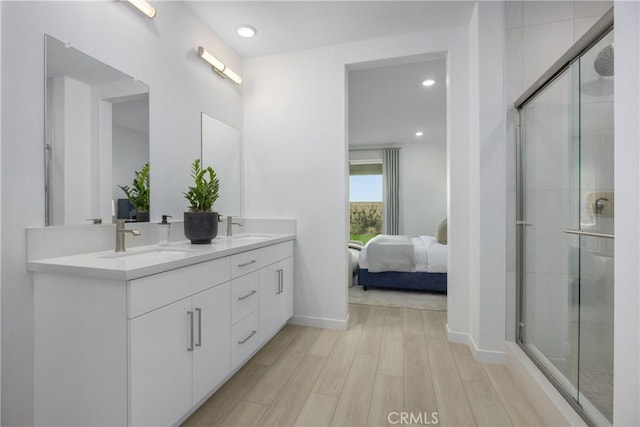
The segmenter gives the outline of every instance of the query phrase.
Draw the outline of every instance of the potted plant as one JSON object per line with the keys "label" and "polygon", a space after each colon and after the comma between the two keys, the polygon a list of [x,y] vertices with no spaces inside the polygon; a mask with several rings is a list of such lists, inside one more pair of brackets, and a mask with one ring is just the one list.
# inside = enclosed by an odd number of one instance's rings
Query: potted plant
{"label": "potted plant", "polygon": [[149,173],[150,173],[149,163],[146,163],[141,169],[140,171],[134,171],[135,177],[131,187],[119,185],[128,198],[129,202],[133,205],[134,209],[131,214],[132,218],[137,222],[149,222],[150,187]]}
{"label": "potted plant", "polygon": [[217,236],[219,216],[217,212],[212,212],[213,205],[219,197],[219,181],[214,170],[210,166],[205,168],[201,167],[200,159],[195,159],[192,165],[192,177],[194,181],[194,185],[189,187],[189,190],[183,194],[190,204],[189,211],[184,213],[184,232],[186,237],[194,244],[210,244],[213,239]]}

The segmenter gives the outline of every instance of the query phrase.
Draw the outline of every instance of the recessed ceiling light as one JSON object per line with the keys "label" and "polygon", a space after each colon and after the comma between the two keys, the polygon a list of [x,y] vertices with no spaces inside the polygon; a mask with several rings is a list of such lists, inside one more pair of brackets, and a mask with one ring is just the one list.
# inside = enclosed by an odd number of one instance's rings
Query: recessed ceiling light
{"label": "recessed ceiling light", "polygon": [[256,28],[250,25],[240,25],[236,30],[238,35],[245,38],[250,38],[256,35],[258,33],[257,32]]}
{"label": "recessed ceiling light", "polygon": [[435,81],[431,79],[426,79],[428,80],[424,80],[422,83],[423,86],[431,86],[435,84]]}
{"label": "recessed ceiling light", "polygon": [[423,136],[423,132],[421,131],[417,131],[415,134],[415,136],[419,137],[422,136]]}

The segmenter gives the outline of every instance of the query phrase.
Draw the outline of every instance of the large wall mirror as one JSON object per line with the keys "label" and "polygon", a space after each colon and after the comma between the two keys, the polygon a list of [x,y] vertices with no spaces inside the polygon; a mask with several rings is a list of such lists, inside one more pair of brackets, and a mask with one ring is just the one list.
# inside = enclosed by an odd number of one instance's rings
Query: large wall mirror
{"label": "large wall mirror", "polygon": [[140,171],[149,160],[149,86],[115,69],[52,37],[45,35],[45,118],[46,180],[45,225],[87,224],[91,219],[99,219],[109,223],[118,218],[129,218],[132,208],[119,185],[131,185],[135,176],[133,171]]}
{"label": "large wall mirror", "polygon": [[223,215],[241,216],[241,191],[242,187],[241,178],[241,148],[240,131],[202,112],[202,161],[203,165],[212,167],[216,172],[220,185],[219,197],[214,206],[214,210]]}

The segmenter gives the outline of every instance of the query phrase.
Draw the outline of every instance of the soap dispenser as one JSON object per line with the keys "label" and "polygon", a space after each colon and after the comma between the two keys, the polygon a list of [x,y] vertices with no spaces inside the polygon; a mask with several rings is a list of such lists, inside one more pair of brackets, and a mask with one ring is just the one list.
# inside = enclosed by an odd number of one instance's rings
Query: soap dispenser
{"label": "soap dispenser", "polygon": [[158,224],[159,234],[159,245],[165,245],[169,244],[170,238],[170,229],[171,223],[167,222],[167,218],[173,218],[169,215],[162,215],[162,221]]}

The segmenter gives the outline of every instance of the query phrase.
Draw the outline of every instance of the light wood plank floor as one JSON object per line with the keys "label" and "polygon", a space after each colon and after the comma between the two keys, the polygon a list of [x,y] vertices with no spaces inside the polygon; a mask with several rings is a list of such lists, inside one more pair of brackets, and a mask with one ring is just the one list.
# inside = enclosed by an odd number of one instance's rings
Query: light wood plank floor
{"label": "light wood plank floor", "polygon": [[[185,422],[183,426],[330,426],[434,425],[433,412],[440,426],[461,426],[544,425],[541,419],[502,365],[483,365],[475,360],[466,346],[447,342],[445,330],[446,313],[430,311],[369,306],[352,304],[350,308],[350,325],[347,331],[324,330],[288,324],[236,374]],[[401,419],[403,412],[408,414],[403,423]]]}

